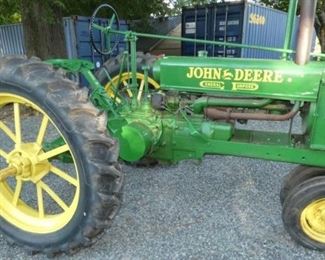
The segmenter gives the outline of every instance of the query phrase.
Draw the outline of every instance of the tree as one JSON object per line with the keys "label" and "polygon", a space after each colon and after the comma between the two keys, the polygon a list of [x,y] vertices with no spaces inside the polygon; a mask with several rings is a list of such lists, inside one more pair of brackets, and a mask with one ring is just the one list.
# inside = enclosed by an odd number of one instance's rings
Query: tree
{"label": "tree", "polygon": [[182,12],[182,8],[185,7],[190,7],[198,5],[203,5],[215,2],[220,2],[223,0],[169,0],[170,5],[173,6],[173,14],[181,14]]}
{"label": "tree", "polygon": [[[319,38],[321,44],[322,50],[322,52],[325,52],[325,0],[318,0],[317,11],[315,26],[317,30],[317,34]],[[272,0],[260,0],[267,5],[280,10],[287,11],[289,6],[289,0],[280,0],[276,1]]]}
{"label": "tree", "polygon": [[96,7],[104,3],[108,3],[114,7],[122,18],[126,20],[133,20],[148,19],[151,15],[158,16],[164,16],[170,12],[170,8],[166,2],[162,0],[112,0],[109,1],[105,0],[82,0],[78,1],[64,0],[59,0],[65,4],[65,15],[77,14],[80,15],[90,16]]}
{"label": "tree", "polygon": [[319,0],[318,5],[317,15],[316,22],[316,29],[317,27],[318,34],[322,48],[322,52],[324,53],[325,51],[325,0]]}
{"label": "tree", "polygon": [[[106,3],[108,0],[81,0],[77,1],[67,0],[0,0],[0,24],[23,21],[28,56],[35,55],[44,59],[52,57],[65,57],[65,50],[64,37],[62,27],[62,17],[74,14],[79,15],[90,16],[95,8],[102,3]],[[138,20],[147,21],[150,16],[158,17],[173,14],[180,14],[183,6],[189,6],[205,4],[215,2],[228,1],[226,0],[130,0],[110,0],[109,3],[115,7],[122,18],[126,20]],[[318,0],[316,26],[318,34],[322,47],[322,52],[325,52],[325,0]],[[286,11],[288,8],[289,0],[260,0],[261,2],[278,9]]]}
{"label": "tree", "polygon": [[57,57],[66,57],[65,41],[62,21],[64,5],[60,1],[44,0],[21,0],[22,21],[24,30],[25,44],[28,56],[36,56],[42,59]]}
{"label": "tree", "polygon": [[20,6],[18,1],[10,0],[0,0],[0,24],[15,23],[16,23],[21,21]]}
{"label": "tree", "polygon": [[[100,4],[108,2],[105,0],[81,0],[77,1],[65,0],[0,0],[0,24],[7,23],[18,22],[22,17],[22,21],[24,30],[25,44],[28,56],[37,56],[43,59],[55,57],[64,57],[66,54],[62,18],[74,14],[79,15],[90,16],[96,7]],[[162,0],[110,0],[110,4],[114,6],[122,18],[128,20],[137,20],[141,19],[145,21],[152,15],[161,16],[165,16],[170,10],[167,3]]]}

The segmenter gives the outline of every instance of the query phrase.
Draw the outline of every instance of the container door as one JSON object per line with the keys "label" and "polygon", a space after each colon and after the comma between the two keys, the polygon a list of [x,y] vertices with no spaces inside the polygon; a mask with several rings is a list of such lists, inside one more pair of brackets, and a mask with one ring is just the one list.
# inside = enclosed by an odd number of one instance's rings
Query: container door
{"label": "container door", "polygon": [[[242,29],[244,13],[244,4],[219,4],[212,7],[211,13],[212,17],[211,30],[211,40],[224,42],[237,43],[242,43]],[[241,57],[241,49],[239,48],[220,46],[213,46],[213,52],[214,56],[219,57]]]}
{"label": "container door", "polygon": [[[104,57],[96,52],[94,50],[90,41],[89,29],[90,19],[92,18],[88,17],[75,16],[73,17],[65,18],[65,32],[67,51],[70,58],[75,58],[87,60],[93,62],[96,68],[102,67],[102,64],[110,57]],[[115,56],[122,52],[126,49],[126,44],[124,40],[123,36],[114,36],[111,40],[111,44],[113,45],[116,39],[115,37],[119,37],[120,43],[117,49],[115,49],[112,55]],[[94,41],[100,49],[104,46],[105,39],[102,34],[98,30],[94,30]],[[108,19],[97,19],[95,22],[100,25],[104,26],[108,25]],[[121,21],[120,30],[128,30],[128,27],[124,21]],[[86,81],[81,78],[81,84],[86,85]]]}
{"label": "container door", "polygon": [[[204,7],[203,8],[189,9],[183,9],[182,20],[182,37],[193,39],[197,39],[206,40],[208,39],[208,35],[209,17],[209,9]],[[198,51],[205,50],[209,51],[206,44],[199,44],[187,42],[182,42],[182,56],[197,56]]]}

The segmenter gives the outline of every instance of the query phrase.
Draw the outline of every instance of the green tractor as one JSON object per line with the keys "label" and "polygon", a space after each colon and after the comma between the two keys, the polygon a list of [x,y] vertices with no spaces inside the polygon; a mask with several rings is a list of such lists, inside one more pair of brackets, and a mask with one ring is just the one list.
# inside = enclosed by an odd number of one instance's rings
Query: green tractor
{"label": "green tractor", "polygon": [[[119,30],[119,18],[115,10],[109,5],[102,5],[95,11],[90,28],[91,36],[96,29],[105,34],[109,44],[115,35],[123,36],[129,49],[118,57],[110,59],[95,75],[93,64],[80,60],[51,60],[43,62],[35,58],[15,57],[4,57],[0,59],[0,139],[0,230],[11,240],[29,250],[49,254],[74,252],[78,248],[91,245],[99,234],[110,225],[120,206],[123,176],[119,162],[138,163],[162,162],[173,163],[189,159],[199,160],[208,154],[241,156],[292,163],[301,165],[288,175],[284,182],[281,192],[284,225],[292,238],[308,248],[325,250],[325,66],[322,60],[325,56],[311,53],[312,39],[317,0],[300,0],[301,14],[297,50],[290,50],[291,40],[299,0],[290,0],[285,45],[283,49],[153,35]],[[209,58],[203,50],[197,57],[158,57],[137,53],[137,37],[166,39],[240,48],[252,48],[282,53],[283,60],[268,60]],[[270,132],[240,129],[237,123],[246,123],[252,120],[267,121],[292,121],[299,116],[303,119],[301,133],[294,133],[291,126],[287,132]],[[107,7],[112,13],[109,26],[105,27],[95,24],[97,13]],[[89,88],[82,88],[68,78],[68,73],[81,73],[89,83]],[[99,53],[110,54],[117,45],[108,44],[106,50],[95,47]]]}

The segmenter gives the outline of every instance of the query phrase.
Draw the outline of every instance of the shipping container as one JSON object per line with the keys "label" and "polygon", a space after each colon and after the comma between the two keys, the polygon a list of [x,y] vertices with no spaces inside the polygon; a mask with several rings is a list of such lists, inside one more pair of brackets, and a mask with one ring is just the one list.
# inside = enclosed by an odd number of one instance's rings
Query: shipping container
{"label": "shipping container", "polygon": [[[117,47],[110,56],[104,56],[96,52],[93,47],[91,43],[90,38],[89,27],[91,19],[90,17],[76,16],[69,17],[64,17],[64,30],[66,42],[67,55],[69,59],[81,59],[90,61],[94,64],[97,69],[101,67],[104,62],[111,56],[115,56],[127,49],[124,40],[123,36],[119,35],[112,35],[111,40],[112,47],[116,41],[120,41]],[[98,30],[94,30],[94,35],[93,33],[94,41],[99,49],[103,49],[105,40],[103,34]],[[102,18],[97,18],[95,23],[102,26],[108,26],[109,20]],[[128,30],[128,26],[125,21],[120,21],[120,30],[124,31]],[[81,78],[80,80],[82,85],[86,85],[87,83],[85,79]]]}
{"label": "shipping container", "polygon": [[[76,16],[70,17],[64,17],[64,28],[66,43],[67,54],[68,58],[75,58],[88,60],[92,62],[99,68],[102,64],[108,58],[101,55],[95,51],[90,41],[89,26],[91,19],[90,17]],[[111,39],[112,46],[117,39],[119,44],[112,54],[112,56],[116,56],[118,53],[123,52],[126,48],[126,44],[122,35],[114,35]],[[98,30],[94,30],[94,41],[98,47],[98,48],[103,49],[104,39],[103,34]],[[109,19],[99,18],[94,22],[102,26],[108,26]],[[125,31],[129,29],[125,21],[120,21],[120,30]]]}
{"label": "shipping container", "polygon": [[[204,6],[198,6],[194,8],[183,8],[182,19],[182,37],[195,39],[199,39],[253,45],[277,48],[283,48],[284,44],[286,31],[287,13],[274,9],[245,1],[234,3],[217,3]],[[212,45],[208,44],[199,44],[184,42],[182,44],[182,56],[196,56],[200,50],[204,50],[208,52],[208,56],[217,57],[237,57],[267,59],[280,59],[283,54],[275,52],[244,48],[238,48]],[[293,32],[293,40],[291,48],[295,49],[299,19],[297,17],[295,28]]]}
{"label": "shipping container", "polygon": [[[95,52],[90,42],[89,27],[91,17],[75,16],[71,17],[66,17],[63,19],[64,31],[66,44],[67,58],[84,59],[92,62],[98,69],[109,57],[105,57]],[[0,56],[9,55],[22,55],[26,54],[24,41],[23,28],[22,24],[0,25]],[[126,45],[123,36],[113,36],[111,39],[113,44],[115,40],[119,40],[119,44],[112,54],[112,56],[115,56],[126,49]],[[104,41],[103,35],[96,29],[94,32],[94,40],[99,47],[103,47]],[[95,22],[103,26],[108,26],[108,19],[97,19]],[[120,30],[128,30],[128,26],[125,21],[121,21]],[[87,84],[83,79],[81,84]]]}

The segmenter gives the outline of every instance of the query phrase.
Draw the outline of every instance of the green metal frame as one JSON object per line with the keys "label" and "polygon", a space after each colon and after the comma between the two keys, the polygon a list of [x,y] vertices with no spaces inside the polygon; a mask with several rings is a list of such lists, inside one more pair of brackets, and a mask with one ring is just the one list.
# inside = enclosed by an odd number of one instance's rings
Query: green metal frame
{"label": "green metal frame", "polygon": [[[283,48],[273,48],[232,43],[188,39],[179,37],[161,36],[128,31],[123,32],[112,29],[112,18],[109,27],[93,26],[105,34],[117,34],[124,35],[130,50],[124,53],[117,84],[112,84],[114,97],[109,96],[93,74],[93,65],[88,62],[77,60],[52,60],[47,62],[57,67],[63,68],[68,71],[81,73],[89,82],[91,93],[91,101],[100,109],[108,114],[108,131],[120,141],[121,151],[121,158],[127,161],[136,161],[146,156],[164,161],[175,162],[186,159],[200,159],[207,154],[219,154],[249,157],[325,167],[325,104],[325,62],[311,62],[304,66],[299,66],[290,60],[290,55],[296,53],[289,49],[292,41],[291,37],[297,9],[298,0],[291,0],[288,17],[285,43]],[[143,98],[140,103],[135,96],[129,99],[119,96],[119,87],[125,67],[129,68],[130,78],[128,88],[135,93],[138,91],[137,68],[137,37],[144,37],[218,45],[229,47],[257,49],[282,53],[284,58],[278,61],[270,60],[255,60],[233,59],[198,57],[165,57],[158,60],[152,68],[144,67],[143,71],[145,83]],[[301,134],[292,134],[291,125],[287,133],[255,131],[237,129],[234,123],[228,120],[215,122],[206,118],[203,110],[208,107],[225,107],[245,109],[266,110],[270,113],[282,113],[294,104],[300,110],[305,127]],[[162,110],[152,108],[150,100],[151,95],[148,82],[149,69],[152,69],[154,77],[161,84],[160,95],[166,99],[166,107]],[[188,94],[203,96],[195,100],[189,99],[184,102],[181,97]],[[325,54],[311,54],[311,56],[325,58]],[[177,93],[168,97],[167,93]],[[117,97],[121,99],[121,103],[117,103]]]}

